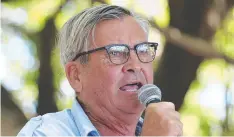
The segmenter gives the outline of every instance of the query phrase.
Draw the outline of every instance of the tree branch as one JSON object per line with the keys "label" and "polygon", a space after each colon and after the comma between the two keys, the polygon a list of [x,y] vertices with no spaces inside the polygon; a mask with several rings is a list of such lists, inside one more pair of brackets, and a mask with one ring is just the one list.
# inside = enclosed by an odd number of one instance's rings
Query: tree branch
{"label": "tree branch", "polygon": [[151,26],[157,29],[165,36],[166,40],[181,48],[194,55],[199,56],[206,58],[215,58],[224,59],[227,63],[234,64],[234,59],[231,58],[217,51],[212,44],[200,38],[192,36],[190,36],[182,32],[175,28],[171,27],[164,28],[160,28],[154,21],[150,20],[150,22]]}
{"label": "tree branch", "polygon": [[61,4],[59,8],[55,11],[52,17],[56,17],[61,11],[66,4],[72,0],[64,0]]}

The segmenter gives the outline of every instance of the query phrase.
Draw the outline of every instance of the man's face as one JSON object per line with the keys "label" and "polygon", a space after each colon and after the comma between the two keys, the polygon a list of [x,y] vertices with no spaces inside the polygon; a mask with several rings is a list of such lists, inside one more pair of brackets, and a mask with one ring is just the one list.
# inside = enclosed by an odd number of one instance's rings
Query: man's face
{"label": "man's face", "polygon": [[[90,54],[88,63],[84,67],[81,74],[81,78],[82,90],[79,95],[79,99],[81,99],[91,109],[100,109],[104,108],[113,114],[118,114],[123,112],[129,114],[134,114],[132,113],[140,114],[143,110],[144,107],[140,103],[137,97],[137,93],[136,91],[140,88],[139,83],[143,85],[149,83],[153,83],[153,70],[152,63],[144,63],[140,62],[137,56],[135,51],[131,50],[129,60],[125,63],[120,65],[116,65],[112,63],[109,59],[108,55],[105,50],[100,51],[96,52]],[[137,44],[147,41],[147,35],[136,21],[132,17],[128,16],[121,19],[109,20],[102,21],[97,25],[94,34],[94,40],[92,43],[93,49],[101,47],[112,44],[126,44],[133,48]],[[92,108],[93,105],[96,108]]]}

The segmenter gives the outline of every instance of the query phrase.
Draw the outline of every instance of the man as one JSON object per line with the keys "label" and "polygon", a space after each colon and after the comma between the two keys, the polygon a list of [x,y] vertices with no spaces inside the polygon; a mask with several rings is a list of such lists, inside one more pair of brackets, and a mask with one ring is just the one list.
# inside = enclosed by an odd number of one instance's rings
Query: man
{"label": "man", "polygon": [[18,135],[37,136],[42,136],[46,135],[51,136],[111,136],[122,135],[133,136],[162,135],[174,135],[178,136],[182,135],[182,123],[180,122],[179,113],[175,111],[174,103],[164,102],[150,104],[146,109],[144,123],[140,116],[145,108],[140,102],[137,97],[137,91],[142,85],[153,83],[153,61],[156,53],[157,43],[147,42],[148,36],[148,25],[147,21],[127,10],[121,7],[108,5],[101,5],[87,9],[70,19],[64,26],[60,34],[59,42],[61,59],[65,70],[66,76],[70,84],[75,91],[77,97],[72,108],[60,112],[48,114],[31,119],[20,132]]}

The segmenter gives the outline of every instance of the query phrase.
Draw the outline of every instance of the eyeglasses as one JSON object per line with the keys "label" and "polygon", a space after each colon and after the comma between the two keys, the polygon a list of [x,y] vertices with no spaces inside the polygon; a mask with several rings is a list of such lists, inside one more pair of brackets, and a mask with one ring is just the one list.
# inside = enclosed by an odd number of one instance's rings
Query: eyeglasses
{"label": "eyeglasses", "polygon": [[84,52],[77,54],[75,58],[72,60],[74,61],[80,57],[81,56],[95,52],[101,50],[106,50],[107,53],[111,62],[117,65],[123,64],[127,62],[129,58],[130,54],[130,50],[135,50],[136,53],[139,60],[143,63],[147,63],[152,62],[155,58],[158,43],[148,42],[145,42],[138,44],[131,48],[127,45],[125,44],[115,44],[109,45]]}

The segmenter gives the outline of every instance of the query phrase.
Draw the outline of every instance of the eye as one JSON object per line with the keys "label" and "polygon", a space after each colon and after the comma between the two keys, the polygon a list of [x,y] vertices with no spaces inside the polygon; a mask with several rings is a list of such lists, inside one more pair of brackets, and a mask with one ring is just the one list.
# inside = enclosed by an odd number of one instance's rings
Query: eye
{"label": "eye", "polygon": [[124,46],[114,46],[110,48],[109,51],[109,55],[115,57],[120,57],[126,55],[128,52],[128,48],[127,48]]}
{"label": "eye", "polygon": [[145,45],[140,45],[137,49],[138,53],[148,53],[150,49],[149,50],[149,46]]}
{"label": "eye", "polygon": [[120,51],[111,51],[108,53],[112,56],[121,56],[123,53]]}

